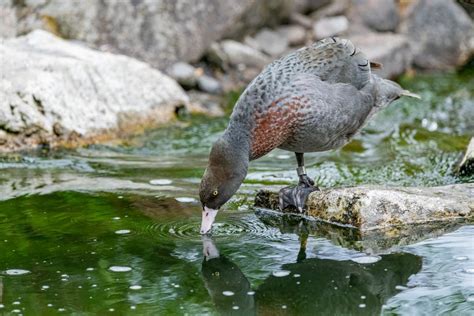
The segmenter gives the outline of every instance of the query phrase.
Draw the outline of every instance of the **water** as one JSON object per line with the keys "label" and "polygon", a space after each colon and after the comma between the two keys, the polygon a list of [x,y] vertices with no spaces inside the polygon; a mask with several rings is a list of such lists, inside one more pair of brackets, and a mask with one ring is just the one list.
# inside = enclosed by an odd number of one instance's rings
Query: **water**
{"label": "water", "polygon": [[[73,313],[118,314],[199,314],[320,315],[467,314],[474,308],[474,225],[446,225],[447,233],[409,245],[401,245],[396,251],[368,254],[360,252],[350,231],[309,231],[307,241],[300,227],[280,227],[255,215],[252,204],[256,190],[264,186],[278,187],[295,181],[295,163],[292,155],[279,150],[251,164],[249,174],[239,193],[218,216],[212,239],[199,236],[200,207],[197,197],[197,187],[205,165],[210,144],[226,126],[226,118],[209,120],[197,117],[172,127],[154,130],[143,136],[126,138],[122,144],[96,145],[85,149],[5,155],[0,160],[0,313],[44,314]],[[403,78],[401,84],[424,97],[422,102],[404,99],[383,112],[345,148],[334,152],[308,155],[307,162],[310,174],[323,187],[362,184],[415,185],[439,185],[474,181],[472,177],[459,178],[452,174],[452,167],[474,133],[474,80],[471,70],[463,73]]]}

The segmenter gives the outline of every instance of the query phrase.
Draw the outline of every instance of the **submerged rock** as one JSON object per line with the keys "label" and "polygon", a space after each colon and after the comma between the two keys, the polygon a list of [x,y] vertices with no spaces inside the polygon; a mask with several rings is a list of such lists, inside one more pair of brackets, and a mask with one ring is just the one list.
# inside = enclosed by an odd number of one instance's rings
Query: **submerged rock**
{"label": "submerged rock", "polygon": [[401,32],[406,35],[410,42],[414,52],[414,63],[417,67],[429,69],[447,69],[464,64],[474,51],[474,26],[473,22],[465,11],[456,3],[452,0],[416,0],[412,4],[408,9],[406,17],[401,25]]}
{"label": "submerged rock", "polygon": [[51,144],[81,142],[86,138],[90,142],[111,137],[117,132],[128,132],[174,119],[176,107],[188,106],[188,97],[175,81],[148,65],[128,57],[100,52],[63,40],[47,32],[38,30],[20,38],[5,40],[0,46],[0,65],[2,76],[0,83],[0,129],[7,133],[7,142],[0,147],[1,151],[32,147],[38,144]]}
{"label": "submerged rock", "polygon": [[410,67],[413,57],[408,40],[404,35],[389,33],[368,33],[349,36],[349,39],[372,61],[382,63],[382,69],[374,70],[373,71],[380,76],[386,78],[392,78],[402,74]]}
{"label": "submerged rock", "polygon": [[[347,188],[335,188],[311,193],[306,204],[307,208],[307,215],[336,225],[348,225],[363,231],[367,231],[413,224],[419,224],[437,221],[450,221],[474,217],[474,184],[457,184],[447,186],[422,188],[408,187],[391,187],[384,188],[372,186],[366,186]],[[278,209],[278,192],[260,191],[256,196],[255,206],[273,209]]]}
{"label": "submerged rock", "polygon": [[[467,149],[466,150],[460,161],[456,167],[455,172],[460,175],[465,176],[470,175],[474,175],[474,137],[471,139]],[[0,140],[1,142],[1,137]]]}

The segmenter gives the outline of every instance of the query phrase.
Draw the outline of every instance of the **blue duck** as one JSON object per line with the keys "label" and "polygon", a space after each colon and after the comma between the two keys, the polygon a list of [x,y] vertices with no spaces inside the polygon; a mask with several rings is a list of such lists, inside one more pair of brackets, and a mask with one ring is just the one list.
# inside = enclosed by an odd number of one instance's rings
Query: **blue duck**
{"label": "blue duck", "polygon": [[351,139],[375,113],[402,96],[420,97],[402,88],[395,82],[381,78],[371,72],[371,68],[378,68],[380,64],[369,61],[363,53],[348,40],[332,37],[317,42],[310,46],[302,48],[269,64],[247,87],[236,103],[227,128],[211,148],[208,166],[202,178],[199,192],[202,205],[202,214],[201,235],[210,231],[218,211],[236,192],[246,177],[250,161],[260,158],[276,148],[294,152],[296,156],[299,182],[296,187],[283,188],[279,194],[280,208],[295,207],[298,211],[303,212],[307,196],[318,188],[307,174],[304,165],[304,153],[326,151],[338,148],[348,143]]}

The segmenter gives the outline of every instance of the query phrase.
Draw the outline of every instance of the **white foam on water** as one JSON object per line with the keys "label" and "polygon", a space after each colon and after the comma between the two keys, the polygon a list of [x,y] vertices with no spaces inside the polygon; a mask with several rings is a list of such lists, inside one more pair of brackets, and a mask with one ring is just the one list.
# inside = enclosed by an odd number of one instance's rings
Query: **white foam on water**
{"label": "white foam on water", "polygon": [[187,197],[176,197],[178,198],[174,198],[179,202],[184,203],[190,203],[197,202],[197,200],[193,198]]}
{"label": "white foam on water", "polygon": [[149,183],[152,185],[168,185],[172,183],[172,180],[166,179],[154,179],[149,181]]}
{"label": "white foam on water", "polygon": [[22,269],[9,269],[4,272],[7,275],[12,276],[23,275],[31,273],[31,271]]}
{"label": "white foam on water", "polygon": [[474,274],[474,268],[467,268],[463,269],[464,272],[470,274]]}
{"label": "white foam on water", "polygon": [[276,277],[283,277],[288,276],[291,272],[287,270],[282,270],[278,271],[273,271],[272,275]]}
{"label": "white foam on water", "polygon": [[132,270],[132,268],[131,267],[123,266],[112,266],[108,268],[110,269],[109,270],[113,272],[128,272]]}
{"label": "white foam on water", "polygon": [[138,290],[142,289],[142,286],[138,285],[131,285],[129,288],[133,290]]}
{"label": "white foam on water", "polygon": [[224,291],[221,293],[225,296],[233,296],[234,294],[234,292],[230,291]]}
{"label": "white foam on water", "polygon": [[127,229],[121,229],[123,230],[119,230],[115,231],[115,234],[123,235],[125,234],[129,234],[131,231]]}
{"label": "white foam on water", "polygon": [[469,257],[465,256],[455,256],[454,259],[460,261],[465,261],[469,259]]}
{"label": "white foam on water", "polygon": [[361,256],[363,257],[359,257],[351,258],[351,260],[357,263],[362,264],[369,264],[377,262],[381,260],[381,257],[379,256]]}

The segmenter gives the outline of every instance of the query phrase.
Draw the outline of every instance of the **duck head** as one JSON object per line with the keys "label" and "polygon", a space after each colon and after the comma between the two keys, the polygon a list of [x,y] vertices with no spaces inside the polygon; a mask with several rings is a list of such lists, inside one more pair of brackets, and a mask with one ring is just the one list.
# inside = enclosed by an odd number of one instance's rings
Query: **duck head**
{"label": "duck head", "polygon": [[199,194],[202,206],[202,221],[200,233],[205,234],[211,230],[212,226],[219,209],[223,205],[233,196],[240,186],[244,179],[247,173],[249,158],[248,153],[245,149],[235,145],[222,136],[213,146],[210,153],[208,166],[204,173],[201,181]]}

